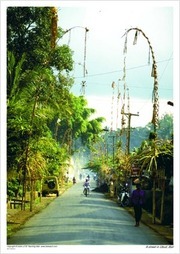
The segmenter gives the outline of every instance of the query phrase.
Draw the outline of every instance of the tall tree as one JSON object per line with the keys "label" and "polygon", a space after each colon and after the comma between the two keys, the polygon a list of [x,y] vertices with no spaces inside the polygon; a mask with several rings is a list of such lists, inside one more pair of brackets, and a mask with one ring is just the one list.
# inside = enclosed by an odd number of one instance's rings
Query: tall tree
{"label": "tall tree", "polygon": [[[26,62],[23,67],[23,70],[32,69],[36,66],[49,67],[55,68],[59,71],[65,70],[68,71],[72,70],[73,66],[72,53],[70,49],[67,45],[60,46],[56,45],[55,49],[51,47],[51,23],[53,16],[52,11],[50,7],[8,7],[7,10],[7,47],[9,51],[14,52],[16,60],[19,61],[24,53],[26,54]],[[62,35],[63,31],[59,27],[58,34],[59,39]]]}
{"label": "tall tree", "polygon": [[[8,172],[16,172],[23,177],[25,173],[32,176],[38,175],[37,171],[34,167],[35,163],[44,167],[38,169],[41,176],[45,173],[58,175],[59,165],[64,163],[70,155],[69,151],[65,149],[69,144],[69,137],[77,138],[86,133],[91,131],[98,137],[98,128],[86,128],[93,125],[89,118],[94,111],[93,109],[87,109],[84,98],[79,98],[71,94],[70,91],[73,81],[69,74],[73,67],[72,52],[67,45],[59,46],[57,44],[52,47],[51,32],[52,19],[53,15],[51,7],[9,7],[7,10],[7,45],[8,53],[7,57],[8,61],[7,72],[7,96],[8,100],[7,107],[7,132],[8,144],[7,146]],[[61,37],[63,32],[62,29],[58,28],[57,38]],[[49,148],[46,149],[46,144],[56,149],[51,149],[51,157],[49,154]],[[94,126],[98,126],[100,132],[100,118]],[[58,141],[56,134],[60,134]]]}

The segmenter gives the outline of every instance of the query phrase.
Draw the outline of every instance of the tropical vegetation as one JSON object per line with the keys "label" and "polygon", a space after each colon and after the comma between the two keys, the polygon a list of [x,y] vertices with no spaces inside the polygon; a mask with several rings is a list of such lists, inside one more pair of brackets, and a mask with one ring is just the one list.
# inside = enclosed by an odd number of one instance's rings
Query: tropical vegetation
{"label": "tropical vegetation", "polygon": [[[54,18],[54,8],[46,7],[9,7],[7,10],[7,178],[8,182],[7,187],[8,196],[20,195],[24,197],[27,190],[33,191],[39,188],[40,180],[47,175],[56,175],[62,180],[66,171],[67,171],[70,159],[73,153],[80,148],[80,144],[85,144],[90,147],[96,140],[101,129],[102,118],[93,119],[92,116],[95,110],[87,107],[87,100],[82,96],[75,96],[70,91],[74,81],[70,74],[73,68],[73,53],[70,48],[66,45],[59,46],[58,44],[52,45],[52,26],[52,21]],[[56,40],[60,39],[64,33],[61,28],[57,28]]]}
{"label": "tropical vegetation", "polygon": [[[169,184],[173,176],[173,116],[166,114],[160,119],[157,133],[153,133],[153,127],[150,122],[144,127],[130,128],[131,136],[129,149],[127,149],[127,129],[112,131],[102,130],[103,117],[93,119],[94,109],[89,108],[85,96],[76,96],[70,92],[72,86],[75,82],[71,73],[73,69],[73,53],[68,45],[60,45],[56,42],[62,38],[65,32],[62,28],[57,27],[54,7],[8,7],[7,12],[7,193],[9,197],[18,196],[25,198],[28,190],[31,194],[31,201],[33,201],[33,192],[40,189],[41,180],[44,176],[53,175],[57,176],[62,185],[72,159],[76,159],[81,156],[86,157],[88,162],[86,166],[97,174],[100,182],[114,181],[117,192],[118,185],[137,177],[141,178],[144,188],[152,191],[152,204],[146,208],[152,212],[154,222],[158,212],[161,223],[165,217],[164,208],[168,204],[172,211],[173,190],[169,190]],[[160,208],[157,213],[157,190],[159,190],[161,195]],[[134,175],[133,168],[138,169],[138,175]]]}

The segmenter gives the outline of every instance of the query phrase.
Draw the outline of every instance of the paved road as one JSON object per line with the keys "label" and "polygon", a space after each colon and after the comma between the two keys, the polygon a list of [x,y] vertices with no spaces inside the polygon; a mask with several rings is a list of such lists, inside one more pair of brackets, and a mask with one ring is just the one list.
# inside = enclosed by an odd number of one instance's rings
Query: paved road
{"label": "paved road", "polygon": [[113,201],[105,199],[103,194],[94,192],[91,192],[89,196],[85,197],[82,193],[82,183],[78,183],[71,188],[62,195],[57,198],[46,208],[40,213],[35,215],[26,223],[22,229],[18,231],[15,235],[8,240],[8,245],[86,245],[169,245],[166,240],[143,224],[138,228],[134,227],[134,218],[126,211],[118,206]]}

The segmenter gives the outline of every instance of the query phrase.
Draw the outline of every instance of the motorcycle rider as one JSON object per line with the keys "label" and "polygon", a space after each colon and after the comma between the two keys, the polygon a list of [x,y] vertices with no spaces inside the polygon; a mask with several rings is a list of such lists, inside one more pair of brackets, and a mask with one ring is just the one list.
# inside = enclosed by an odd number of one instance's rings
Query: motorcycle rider
{"label": "motorcycle rider", "polygon": [[84,194],[84,190],[87,189],[88,194],[90,190],[90,184],[88,179],[86,179],[83,185],[84,189],[83,192]]}
{"label": "motorcycle rider", "polygon": [[73,178],[73,184],[77,183],[76,182],[76,178],[74,176]]}

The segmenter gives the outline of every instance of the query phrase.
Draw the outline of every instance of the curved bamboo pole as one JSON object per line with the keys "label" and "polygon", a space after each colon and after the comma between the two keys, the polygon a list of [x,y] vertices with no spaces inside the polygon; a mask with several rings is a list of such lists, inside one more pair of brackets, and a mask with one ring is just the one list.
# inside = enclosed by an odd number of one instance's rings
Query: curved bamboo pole
{"label": "curved bamboo pole", "polygon": [[127,30],[125,34],[126,36],[124,52],[124,54],[127,50],[127,35],[130,31],[134,30],[136,31],[134,40],[134,44],[136,44],[138,33],[139,32],[144,36],[147,41],[149,45],[150,50],[152,57],[153,63],[152,67],[152,71],[151,76],[154,77],[153,97],[153,111],[152,122],[154,126],[154,132],[156,135],[156,131],[158,127],[159,111],[159,104],[158,87],[158,79],[157,68],[157,64],[155,59],[155,55],[150,41],[148,37],[146,35],[141,29],[137,28],[131,28]]}
{"label": "curved bamboo pole", "polygon": [[[157,137],[156,131],[158,126],[159,110],[159,104],[158,87],[158,83],[157,66],[153,49],[149,39],[146,35],[141,29],[137,28],[131,28],[127,30],[125,34],[126,35],[124,49],[124,53],[128,52],[127,51],[127,35],[130,31],[135,30],[135,35],[133,44],[136,44],[137,40],[138,32],[142,34],[148,42],[150,51],[152,56],[153,63],[152,67],[152,71],[151,76],[154,77],[153,97],[153,113],[152,122],[154,126],[154,148],[153,146],[154,152],[154,157],[156,153],[156,145],[155,140]],[[152,201],[153,205],[152,212],[152,221],[155,225],[156,211],[156,193],[155,189],[156,173],[157,168],[153,168],[152,172],[154,176],[153,179],[153,194]]]}

